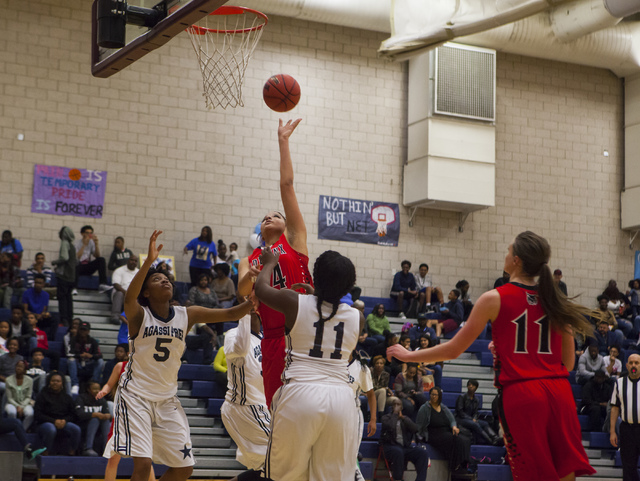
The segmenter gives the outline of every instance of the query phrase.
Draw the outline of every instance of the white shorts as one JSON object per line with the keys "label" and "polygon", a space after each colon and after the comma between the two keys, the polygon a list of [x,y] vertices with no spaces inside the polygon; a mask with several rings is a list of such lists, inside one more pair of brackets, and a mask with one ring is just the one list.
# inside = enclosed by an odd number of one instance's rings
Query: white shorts
{"label": "white shorts", "polygon": [[256,471],[263,470],[269,438],[271,421],[267,406],[257,405],[240,405],[224,401],[221,410],[222,420],[227,431],[237,445],[236,460],[248,468]]}
{"label": "white shorts", "polygon": [[275,481],[353,481],[356,469],[357,453],[356,427],[357,421],[354,411],[355,401],[353,391],[347,384],[320,384],[290,383],[279,388],[272,401],[272,427],[266,461],[266,476]]}
{"label": "white shorts", "polygon": [[155,463],[177,468],[191,466],[195,464],[190,435],[190,431],[187,418],[177,396],[163,401],[155,402],[144,399],[128,391],[124,391],[119,389],[115,401],[115,413],[113,433],[111,439],[113,451],[122,456],[150,458]]}

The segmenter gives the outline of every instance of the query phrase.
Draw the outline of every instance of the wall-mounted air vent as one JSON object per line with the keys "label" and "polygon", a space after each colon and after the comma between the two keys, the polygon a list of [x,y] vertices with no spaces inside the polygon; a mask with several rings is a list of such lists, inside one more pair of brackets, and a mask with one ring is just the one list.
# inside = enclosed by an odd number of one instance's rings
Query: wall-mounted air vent
{"label": "wall-mounted air vent", "polygon": [[435,72],[434,113],[444,115],[488,121],[495,121],[496,54],[494,50],[455,44],[448,44],[436,49],[435,58]]}

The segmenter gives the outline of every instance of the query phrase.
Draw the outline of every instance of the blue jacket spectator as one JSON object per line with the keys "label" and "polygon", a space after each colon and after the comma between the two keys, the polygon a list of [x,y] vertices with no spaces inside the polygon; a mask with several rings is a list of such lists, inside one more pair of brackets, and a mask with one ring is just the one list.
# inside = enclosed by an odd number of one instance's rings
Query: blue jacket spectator
{"label": "blue jacket spectator", "polygon": [[200,237],[192,239],[184,248],[184,253],[187,254],[189,250],[194,252],[190,261],[189,268],[191,283],[191,287],[198,285],[199,274],[205,273],[212,277],[211,270],[213,264],[213,260],[217,257],[217,252],[216,245],[212,239],[212,232],[210,226],[203,226]]}
{"label": "blue jacket spectator", "polygon": [[418,295],[417,287],[414,275],[410,273],[411,263],[407,260],[403,260],[401,264],[401,271],[397,272],[394,276],[390,297],[397,300],[398,311],[401,318],[406,318],[405,314],[404,301],[409,301],[409,307],[411,306],[412,302]]}

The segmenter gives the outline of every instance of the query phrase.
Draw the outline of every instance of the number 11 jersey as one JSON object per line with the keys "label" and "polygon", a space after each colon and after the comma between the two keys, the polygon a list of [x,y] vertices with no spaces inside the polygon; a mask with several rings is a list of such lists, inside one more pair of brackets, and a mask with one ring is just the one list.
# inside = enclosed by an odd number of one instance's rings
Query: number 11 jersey
{"label": "number 11 jersey", "polygon": [[492,337],[496,351],[495,368],[495,386],[500,387],[515,382],[536,379],[568,377],[568,371],[562,363],[562,334],[552,329],[550,323],[541,306],[537,291],[533,287],[515,283],[508,283],[496,289],[500,295],[500,312],[492,324]]}
{"label": "number 11 jersey", "polygon": [[188,317],[186,307],[171,307],[168,319],[163,319],[153,314],[149,307],[143,307],[144,315],[142,324],[137,337],[129,339],[130,349],[129,361],[122,376],[119,385],[122,390],[129,391],[144,399],[156,402],[172,398],[177,392],[178,382],[178,372],[182,363],[181,358],[185,349],[185,339],[188,327]]}

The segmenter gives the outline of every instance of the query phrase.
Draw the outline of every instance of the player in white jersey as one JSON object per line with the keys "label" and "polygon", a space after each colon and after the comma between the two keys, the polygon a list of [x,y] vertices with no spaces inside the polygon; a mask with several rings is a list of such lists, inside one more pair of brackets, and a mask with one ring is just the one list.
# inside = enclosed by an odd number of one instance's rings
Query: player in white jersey
{"label": "player in white jersey", "polygon": [[248,471],[238,476],[237,481],[247,481],[260,479],[260,475],[263,468],[267,449],[271,423],[269,411],[266,405],[262,375],[261,352],[260,317],[254,311],[240,320],[237,328],[225,332],[224,347],[228,368],[228,389],[221,409],[222,419],[227,430],[237,445],[236,460],[248,468]]}
{"label": "player in white jersey", "polygon": [[261,302],[284,314],[286,331],[286,359],[282,378],[284,385],[277,390],[272,402],[272,425],[265,467],[267,477],[275,481],[353,481],[355,472],[357,452],[355,433],[357,420],[353,410],[354,402],[353,393],[348,383],[348,357],[355,347],[365,320],[361,312],[339,301],[355,284],[355,268],[349,259],[333,251],[324,252],[315,262],[313,274],[316,295],[304,295],[288,289],[278,290],[269,285],[272,272],[278,261],[278,256],[273,254],[270,249],[264,249],[261,258],[263,268],[256,281],[255,294]]}
{"label": "player in white jersey", "polygon": [[174,307],[169,304],[173,294],[173,285],[165,274],[150,268],[164,246],[156,246],[156,240],[162,231],[154,231],[149,242],[148,256],[129,286],[125,298],[125,311],[129,326],[130,358],[119,384],[116,400],[113,439],[113,450],[123,456],[132,457],[134,465],[131,481],[147,481],[152,461],[170,467],[162,477],[162,481],[185,481],[192,474],[194,461],[187,418],[177,397],[177,379],[185,344],[186,335],[195,323],[214,323],[237,320],[249,312],[253,306],[250,301],[229,309],[210,309],[197,306],[186,307]]}
{"label": "player in white jersey", "polygon": [[[372,377],[369,367],[361,359],[357,351],[353,351],[351,355],[348,368],[349,378],[349,383],[355,396],[356,416],[358,420],[356,431],[356,449],[359,448],[364,425],[364,418],[361,406],[360,395],[364,392],[367,397],[370,415],[370,420],[368,424],[367,437],[373,436],[377,429],[376,423],[377,409],[376,397],[374,393]],[[358,467],[356,467],[355,481],[364,481],[364,477]]]}

